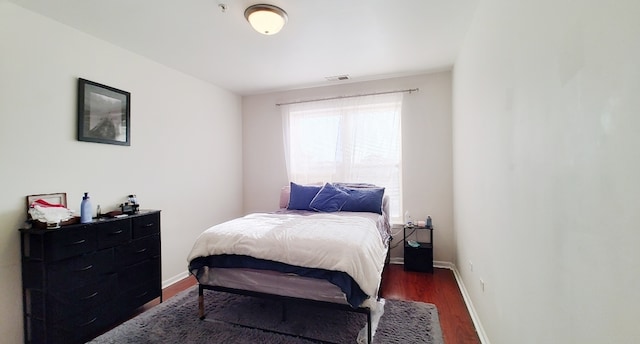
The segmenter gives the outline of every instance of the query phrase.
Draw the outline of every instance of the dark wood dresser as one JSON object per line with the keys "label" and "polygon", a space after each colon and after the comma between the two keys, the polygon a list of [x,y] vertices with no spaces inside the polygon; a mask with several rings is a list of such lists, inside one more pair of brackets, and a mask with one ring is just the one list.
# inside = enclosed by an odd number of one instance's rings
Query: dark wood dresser
{"label": "dark wood dresser", "polygon": [[22,269],[25,343],[84,343],[114,325],[128,319],[137,308],[158,297],[162,298],[161,273],[160,211],[149,210],[125,217],[95,220],[91,223],[70,225],[57,229],[21,229]]}

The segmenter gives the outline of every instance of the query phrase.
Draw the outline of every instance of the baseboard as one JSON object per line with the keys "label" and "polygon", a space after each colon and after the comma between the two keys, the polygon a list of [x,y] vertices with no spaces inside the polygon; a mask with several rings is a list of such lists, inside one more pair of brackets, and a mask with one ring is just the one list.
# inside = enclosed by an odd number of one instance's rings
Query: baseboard
{"label": "baseboard", "polygon": [[401,257],[394,257],[389,259],[389,264],[402,265],[404,264],[403,258]]}
{"label": "baseboard", "polygon": [[[451,269],[453,273],[462,295],[463,299],[471,318],[479,338],[482,344],[491,344],[482,325],[468,293],[457,268],[454,264],[450,262],[440,261],[433,261],[434,267],[441,268]],[[404,264],[402,257],[395,257],[390,259],[390,264]]]}
{"label": "baseboard", "polygon": [[[457,268],[454,263],[446,262],[438,262],[439,267],[447,268],[453,271],[455,279],[456,279],[464,301],[470,315],[478,336],[482,344],[490,344],[488,337],[485,332],[478,315],[468,293]],[[436,262],[434,262],[434,266],[436,266]]]}
{"label": "baseboard", "polygon": [[163,281],[162,284],[162,288],[164,289],[173,284],[189,276],[189,272],[187,271],[185,271],[181,273]]}

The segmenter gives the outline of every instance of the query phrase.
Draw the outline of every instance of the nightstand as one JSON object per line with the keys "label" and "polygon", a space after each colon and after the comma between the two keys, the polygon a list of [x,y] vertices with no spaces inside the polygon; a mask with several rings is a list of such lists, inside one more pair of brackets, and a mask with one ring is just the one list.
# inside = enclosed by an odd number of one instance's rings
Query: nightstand
{"label": "nightstand", "polygon": [[[408,271],[427,272],[433,273],[433,227],[429,228],[424,227],[410,226],[405,225],[403,229],[404,253],[404,270]],[[423,237],[418,235],[419,232],[428,231],[429,243],[422,240],[413,240],[412,238]],[[417,246],[408,244],[410,240],[417,241]],[[408,233],[412,237],[410,238],[407,237]]]}

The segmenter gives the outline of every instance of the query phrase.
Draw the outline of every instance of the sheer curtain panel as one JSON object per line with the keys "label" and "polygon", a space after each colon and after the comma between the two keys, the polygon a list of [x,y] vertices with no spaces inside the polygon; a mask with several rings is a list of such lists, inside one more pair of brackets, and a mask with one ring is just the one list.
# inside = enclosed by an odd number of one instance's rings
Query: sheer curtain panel
{"label": "sheer curtain panel", "polygon": [[370,183],[385,187],[385,192],[390,198],[391,219],[400,220],[401,202],[401,123],[402,93],[385,94],[353,97],[282,105],[284,147],[289,180],[301,184],[328,182],[351,182]]}

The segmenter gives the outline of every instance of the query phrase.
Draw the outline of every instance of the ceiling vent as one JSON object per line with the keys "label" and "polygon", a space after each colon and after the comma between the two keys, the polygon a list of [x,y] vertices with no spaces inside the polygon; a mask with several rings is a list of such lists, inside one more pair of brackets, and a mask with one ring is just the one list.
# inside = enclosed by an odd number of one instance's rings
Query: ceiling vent
{"label": "ceiling vent", "polygon": [[341,81],[348,80],[350,79],[349,75],[336,75],[338,76],[334,76],[326,77],[326,80],[331,81]]}

